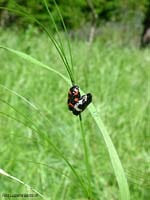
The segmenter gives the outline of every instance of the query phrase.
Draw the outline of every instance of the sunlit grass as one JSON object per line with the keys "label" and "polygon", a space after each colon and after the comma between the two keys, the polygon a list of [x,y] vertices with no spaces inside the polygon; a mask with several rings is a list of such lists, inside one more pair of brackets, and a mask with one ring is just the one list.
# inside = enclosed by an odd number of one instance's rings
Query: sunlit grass
{"label": "sunlit grass", "polygon": [[[86,43],[72,41],[73,51],[73,55],[76,59],[74,68],[77,79],[79,83],[84,90],[89,91],[93,94],[93,101],[96,106],[98,111],[95,116],[100,115],[105,123],[122,161],[124,168],[130,168],[134,161],[135,171],[140,158],[145,163],[148,159],[148,143],[146,139],[148,136],[147,127],[148,121],[148,114],[144,115],[141,113],[146,112],[149,102],[147,86],[148,82],[148,68],[149,62],[148,58],[149,52],[147,51],[141,52],[135,49],[122,48],[120,49],[116,46],[103,46],[99,43],[94,43],[89,61],[90,71],[89,80],[89,88],[85,88],[84,83],[84,62],[86,55],[82,53],[86,51]],[[80,176],[86,175],[83,159],[83,149],[81,139],[80,128],[76,118],[68,111],[65,103],[67,94],[62,91],[68,91],[68,86],[57,75],[50,73],[41,68],[5,52],[1,51],[2,56],[0,79],[2,84],[24,96],[30,101],[35,103],[48,118],[51,122],[51,125],[41,116],[25,104],[18,98],[9,94],[6,90],[0,89],[1,97],[25,114],[27,118],[33,120],[38,128],[43,128],[54,142],[69,159],[77,171]],[[23,167],[24,172],[28,167],[28,176],[24,178],[24,182],[30,183],[37,186],[35,188],[47,196],[52,195],[54,199],[64,198],[69,199],[84,197],[81,189],[80,191],[80,186],[76,186],[77,181],[71,174],[72,181],[65,178],[54,171],[41,167],[37,172],[39,175],[33,179],[29,177],[35,173],[37,166],[36,161],[51,164],[61,172],[70,173],[68,169],[60,159],[54,150],[42,136],[37,135],[36,139],[32,140],[32,138],[35,133],[27,128],[26,129],[12,120],[5,119],[1,117],[1,130],[3,134],[1,136],[3,169],[11,169],[16,174],[18,167]],[[101,144],[96,134],[98,131],[87,110],[83,114],[87,141],[90,148],[90,162],[92,170],[92,190],[95,199],[109,199],[118,198],[116,183],[110,163],[105,145],[101,136]],[[16,36],[12,37],[7,31],[1,35],[2,42],[8,46],[17,49],[19,42],[19,49],[30,54],[43,62],[48,64],[65,75],[66,73],[53,47],[49,48],[45,35],[41,34],[42,42],[36,40],[36,32],[32,31],[28,35],[19,33],[25,38],[23,42]],[[144,199],[148,192],[142,185],[144,193],[140,193],[136,185],[131,193],[131,198],[139,197]],[[17,117],[15,112],[5,105],[1,103],[3,112],[12,114]],[[13,191],[13,185],[7,183],[2,190]],[[24,176],[23,170],[19,175],[20,179]],[[30,165],[29,160],[35,161],[35,164]],[[131,178],[136,179],[132,172]],[[142,171],[146,177],[147,171]],[[20,160],[27,160],[27,162],[20,162]],[[22,191],[19,185],[17,190]],[[62,193],[67,190],[66,196]],[[60,180],[61,184],[57,187]],[[141,166],[141,170],[145,167]]]}

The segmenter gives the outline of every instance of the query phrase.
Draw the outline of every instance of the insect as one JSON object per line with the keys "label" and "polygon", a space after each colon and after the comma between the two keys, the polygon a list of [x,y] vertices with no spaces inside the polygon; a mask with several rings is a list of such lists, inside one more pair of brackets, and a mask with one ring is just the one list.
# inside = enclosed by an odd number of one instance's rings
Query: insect
{"label": "insect", "polygon": [[72,86],[69,90],[68,95],[68,107],[70,111],[73,111],[71,112],[75,115],[78,115],[85,110],[88,105],[92,102],[92,95],[89,93],[85,95],[81,96],[79,91],[79,87],[76,85]]}
{"label": "insect", "polygon": [[80,96],[79,87],[76,85],[72,86],[69,90],[68,95],[68,106],[69,110],[73,111],[71,110],[73,109],[75,104],[78,102],[81,95]]}

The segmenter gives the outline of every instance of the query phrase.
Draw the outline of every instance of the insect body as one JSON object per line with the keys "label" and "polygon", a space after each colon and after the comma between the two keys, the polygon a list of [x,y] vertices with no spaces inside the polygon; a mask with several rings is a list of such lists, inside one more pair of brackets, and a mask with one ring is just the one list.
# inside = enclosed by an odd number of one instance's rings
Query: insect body
{"label": "insect body", "polygon": [[78,115],[85,110],[88,105],[92,102],[92,96],[89,92],[88,94],[81,96],[78,102],[74,105],[73,112],[74,115]]}
{"label": "insect body", "polygon": [[79,91],[79,87],[76,85],[72,87],[71,87],[68,93],[68,106],[69,110],[73,112],[74,115],[78,115],[85,110],[88,105],[92,102],[92,95],[89,93],[85,95],[81,96]]}
{"label": "insect body", "polygon": [[79,87],[77,85],[73,85],[75,86],[71,87],[68,93],[68,106],[69,110],[71,110],[72,111],[74,107],[74,106],[79,100],[80,96]]}

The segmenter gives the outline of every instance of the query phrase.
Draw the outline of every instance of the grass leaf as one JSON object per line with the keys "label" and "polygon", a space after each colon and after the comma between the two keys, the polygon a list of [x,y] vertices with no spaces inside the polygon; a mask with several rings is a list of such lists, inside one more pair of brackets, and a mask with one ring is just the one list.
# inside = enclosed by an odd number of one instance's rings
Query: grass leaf
{"label": "grass leaf", "polygon": [[24,185],[25,186],[30,189],[41,197],[42,199],[47,200],[47,198],[39,192],[31,187],[31,186],[25,183],[19,179],[9,174],[2,169],[0,169],[0,174],[8,177],[11,179],[15,180],[15,181],[20,183]]}
{"label": "grass leaf", "polygon": [[[97,113],[95,106],[91,103],[90,107],[89,105],[89,110],[101,133],[105,142],[110,158],[114,171],[119,187],[120,192],[121,200],[128,200],[130,199],[130,195],[127,181],[124,170],[116,150],[110,137],[101,119],[101,118]],[[69,85],[71,84],[70,80],[66,77],[60,73],[56,70],[46,65],[26,54],[22,52],[9,48],[8,47],[0,46],[2,48],[9,51],[10,52],[34,64],[38,65],[55,73],[65,80]],[[83,93],[83,91],[80,92]]]}

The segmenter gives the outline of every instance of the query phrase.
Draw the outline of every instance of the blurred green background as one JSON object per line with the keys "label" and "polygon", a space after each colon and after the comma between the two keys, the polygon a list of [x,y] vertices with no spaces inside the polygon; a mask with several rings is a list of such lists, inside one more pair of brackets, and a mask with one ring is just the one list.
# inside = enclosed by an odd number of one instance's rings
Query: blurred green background
{"label": "blurred green background", "polygon": [[[74,73],[77,84],[86,92],[91,92],[93,96],[93,102],[107,129],[119,155],[127,177],[131,194],[131,200],[150,200],[150,89],[150,48],[143,48],[143,38],[146,30],[150,27],[148,13],[150,5],[148,0],[143,0],[139,2],[135,0],[74,0],[61,0],[57,2],[68,30],[71,45],[74,67]],[[67,100],[68,85],[55,74],[34,65],[0,48],[0,84],[1,84],[23,96],[37,106],[38,110],[34,109],[6,88],[0,86],[0,168],[28,184],[50,199],[55,200],[87,200],[79,184],[66,164],[49,144],[43,135],[45,133],[68,159],[80,175],[86,177],[86,170],[84,164],[84,155],[79,120],[69,112],[66,104]],[[23,51],[67,76],[66,70],[53,44],[49,42],[47,36],[40,27],[31,20],[2,8],[0,12],[0,44],[12,48]],[[98,130],[87,109],[83,114],[83,120],[89,152],[90,164],[92,171],[92,190],[93,200],[119,200],[119,194],[118,187],[103,138],[99,139],[97,135]],[[27,11],[46,26],[57,41],[58,38],[53,25],[41,0],[22,1],[0,0],[0,6],[18,10]],[[0,176],[0,193],[34,193],[24,186],[4,176]],[[65,50],[65,55],[69,58],[66,38],[61,21],[53,1],[49,0],[49,7],[60,32]],[[36,126],[43,134],[38,134],[31,129]],[[7,116],[14,117],[17,121]],[[63,174],[68,174],[69,179]]]}

